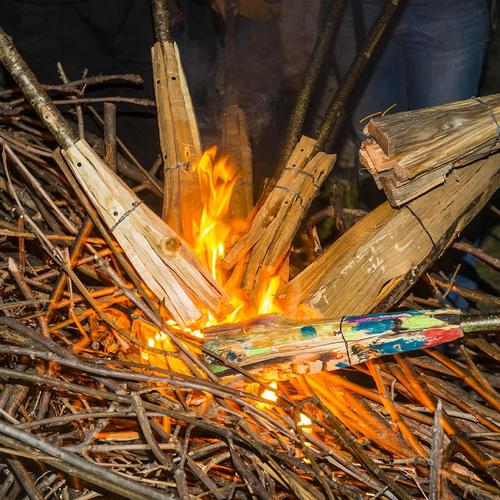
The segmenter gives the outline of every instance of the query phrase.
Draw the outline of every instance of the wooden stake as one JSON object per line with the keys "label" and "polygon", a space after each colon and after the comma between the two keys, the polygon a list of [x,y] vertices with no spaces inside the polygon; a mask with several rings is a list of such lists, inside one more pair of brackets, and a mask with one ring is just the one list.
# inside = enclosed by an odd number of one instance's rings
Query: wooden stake
{"label": "wooden stake", "polygon": [[224,107],[222,114],[222,145],[224,153],[227,154],[235,170],[237,176],[227,215],[227,220],[244,219],[251,213],[253,206],[253,174],[252,151],[249,138],[245,113],[237,104]]}
{"label": "wooden stake", "polygon": [[249,230],[232,248],[225,257],[224,264],[227,269],[232,269],[247,253],[249,257],[243,279],[243,285],[251,295],[258,295],[261,287],[267,283],[269,277],[277,274],[290,249],[293,238],[311,202],[316,195],[323,181],[332,169],[336,156],[318,152],[309,162],[308,160],[316,143],[313,139],[304,136],[298,144],[278,181],[256,213]]}
{"label": "wooden stake", "polygon": [[193,220],[199,220],[201,215],[201,195],[196,166],[201,154],[201,143],[196,119],[186,78],[183,70],[177,45],[170,37],[168,22],[168,11],[164,0],[152,0],[157,41],[152,48],[152,58],[155,93],[157,105],[157,114],[161,148],[164,161],[164,187],[163,218],[176,232],[184,237],[188,242],[193,243]]}
{"label": "wooden stake", "polygon": [[235,47],[235,32],[236,2],[225,2],[225,31],[224,44],[220,43],[218,47],[217,64],[217,74],[216,79],[220,81],[222,106],[221,117],[222,143],[222,151],[227,154],[237,177],[233,190],[226,219],[228,222],[247,218],[253,208],[253,174],[252,151],[248,132],[246,116],[243,110],[239,105],[239,96],[234,72],[236,52]]}

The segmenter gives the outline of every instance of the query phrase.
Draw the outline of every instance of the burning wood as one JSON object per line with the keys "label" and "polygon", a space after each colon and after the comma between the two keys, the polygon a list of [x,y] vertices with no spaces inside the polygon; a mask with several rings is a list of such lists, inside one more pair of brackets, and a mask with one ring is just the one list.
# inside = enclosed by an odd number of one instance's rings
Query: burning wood
{"label": "burning wood", "polygon": [[242,285],[252,299],[263,296],[263,286],[267,287],[270,278],[278,275],[281,267],[290,249],[293,238],[310,204],[317,194],[322,183],[331,172],[336,156],[318,152],[311,160],[310,157],[316,143],[313,139],[304,136],[297,145],[280,177],[267,196],[251,221],[250,227],[246,234],[236,242],[224,259],[224,266],[230,270],[245,258],[244,271],[237,270],[238,274],[242,273]]}
{"label": "burning wood", "polygon": [[486,203],[499,186],[500,180],[499,172],[500,160],[497,154],[486,160],[479,160],[468,166],[453,171],[445,184],[414,200],[404,207],[395,210],[386,202],[362,219],[336,241],[312,264],[290,282],[278,299],[291,310],[302,302],[316,308],[326,317],[337,317],[347,311],[357,314],[365,314],[377,308],[392,307],[452,242],[455,237]]}
{"label": "burning wood", "polygon": [[201,143],[195,115],[185,75],[182,66],[177,46],[170,36],[169,19],[166,0],[152,0],[153,12],[155,20],[156,42],[152,48],[153,73],[155,84],[158,122],[161,148],[164,162],[164,187],[163,218],[175,231],[191,244],[194,240],[192,220],[200,217],[201,209],[199,185],[195,167],[201,155]]}

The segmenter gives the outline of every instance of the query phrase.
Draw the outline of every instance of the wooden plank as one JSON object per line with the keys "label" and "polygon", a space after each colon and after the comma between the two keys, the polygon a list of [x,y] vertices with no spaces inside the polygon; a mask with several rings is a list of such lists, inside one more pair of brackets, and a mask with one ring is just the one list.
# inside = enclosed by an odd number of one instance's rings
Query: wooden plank
{"label": "wooden plank", "polygon": [[[431,347],[460,338],[463,334],[460,328],[460,311],[455,309],[420,311],[401,311],[363,316],[349,316],[336,321],[326,320],[307,323],[278,316],[270,316],[239,324],[223,325],[205,330],[205,347],[239,367],[268,382],[286,380],[299,375],[306,375],[345,368],[377,357]],[[212,370],[222,376],[229,376],[233,383],[243,378],[239,375],[231,376],[234,372],[212,357],[206,356]]]}
{"label": "wooden plank", "polygon": [[444,184],[416,199],[403,208],[395,209],[386,202],[359,221],[326,250],[324,254],[291,281],[278,299],[284,308],[291,313],[302,303],[315,308],[326,317],[337,317],[348,312],[354,314],[366,314],[381,304],[390,297],[392,305],[396,297],[402,295],[418,278],[425,268],[437,258],[484,205],[500,184],[500,157],[497,153],[486,160],[480,160],[466,167],[452,171]]}

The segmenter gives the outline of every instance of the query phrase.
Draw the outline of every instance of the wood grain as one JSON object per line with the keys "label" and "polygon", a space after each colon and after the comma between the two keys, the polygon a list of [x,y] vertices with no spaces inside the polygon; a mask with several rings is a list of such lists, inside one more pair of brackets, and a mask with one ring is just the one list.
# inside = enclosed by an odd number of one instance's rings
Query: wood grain
{"label": "wood grain", "polygon": [[163,217],[172,228],[189,242],[193,244],[193,218],[199,221],[201,214],[201,195],[196,166],[201,154],[201,143],[195,115],[185,75],[181,63],[178,49],[174,41],[156,42],[152,48],[152,56],[155,93],[157,105],[157,114],[161,148],[164,161],[164,188]]}
{"label": "wood grain", "polygon": [[326,317],[337,317],[343,314],[364,314],[370,312],[396,291],[400,297],[417,280],[419,275],[442,253],[455,237],[480,210],[500,185],[500,156],[497,154],[463,168],[454,170],[447,178],[446,183],[423,195],[400,209],[393,208],[386,202],[364,217],[327,249],[324,254],[291,281],[279,298],[282,305],[292,312],[301,302],[316,308]]}
{"label": "wood grain", "polygon": [[474,98],[424,109],[394,114],[372,119],[365,128],[365,134],[373,138],[363,142],[360,153],[360,160],[373,176],[378,187],[383,189],[392,205],[399,206],[444,182],[450,171],[495,152],[500,146],[500,128],[498,124],[500,117],[500,94],[478,98]]}
{"label": "wood grain", "polygon": [[230,300],[225,293],[215,282],[194,255],[183,240],[133,193],[126,185],[97,155],[83,139],[62,152],[79,183],[121,247],[140,277],[151,291],[165,306],[172,318],[182,325],[187,325],[201,318],[206,307],[219,316]]}

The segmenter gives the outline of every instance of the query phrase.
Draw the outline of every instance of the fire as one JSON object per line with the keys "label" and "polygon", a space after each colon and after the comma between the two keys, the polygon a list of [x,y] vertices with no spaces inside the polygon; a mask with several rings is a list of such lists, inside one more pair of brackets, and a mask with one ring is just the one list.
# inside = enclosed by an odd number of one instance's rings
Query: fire
{"label": "fire", "polygon": [[[226,220],[232,195],[237,178],[236,171],[226,156],[217,156],[217,148],[213,146],[204,152],[196,166],[200,184],[203,208],[200,220],[193,222],[193,233],[195,237],[194,252],[205,265],[215,280],[224,287],[231,297],[233,311],[220,322],[208,312],[205,320],[188,328],[181,329],[172,319],[165,322],[171,330],[189,335],[197,339],[203,339],[202,328],[220,323],[236,322],[247,319],[257,314],[266,314],[282,312],[275,302],[275,297],[280,284],[280,277],[271,275],[259,287],[260,291],[252,303],[246,295],[245,291],[231,286],[229,276],[221,264],[230,243],[236,239],[244,226],[241,220]],[[142,337],[149,347],[171,350],[170,343],[164,332],[153,333],[147,328],[140,328]],[[151,363],[161,363],[157,355],[152,355],[144,350],[141,354],[144,361]],[[263,398],[276,401],[277,397],[272,391],[267,390],[262,394]],[[168,366],[178,365],[179,361],[170,357],[167,361]]]}
{"label": "fire", "polygon": [[195,252],[206,265],[213,277],[220,283],[224,281],[219,263],[225,255],[225,243],[231,231],[230,226],[225,221],[236,179],[234,168],[229,164],[227,156],[216,159],[217,148],[214,146],[206,151],[201,157],[197,168],[203,201],[203,209],[200,221],[194,223],[194,232],[196,239]]}
{"label": "fire", "polygon": [[[276,392],[272,391],[271,390],[266,388],[263,392],[261,397],[264,399],[274,402],[278,401],[277,400],[277,396]],[[273,382],[268,385],[274,389],[277,389],[277,382]]]}
{"label": "fire", "polygon": [[279,308],[275,303],[275,297],[280,284],[280,276],[275,276],[270,279],[267,289],[265,289],[259,302],[258,309],[258,314],[269,314],[275,312],[281,312]]}
{"label": "fire", "polygon": [[298,424],[299,426],[304,427],[308,427],[312,426],[312,420],[307,416],[302,413],[300,413],[300,418]]}
{"label": "fire", "polygon": [[[237,237],[237,230],[242,226],[241,221],[226,220],[233,190],[237,179],[236,170],[230,163],[226,156],[217,156],[217,148],[214,146],[205,151],[200,159],[197,167],[203,202],[203,209],[200,221],[194,223],[195,246],[194,250],[197,255],[206,265],[214,279],[224,287],[231,297],[233,310],[222,322],[234,322],[249,318],[255,314],[267,314],[281,311],[275,303],[275,297],[281,279],[277,276],[269,276],[269,282],[263,285],[256,304],[251,304],[242,290],[231,288],[229,281],[229,277],[222,268],[221,263],[225,255],[228,243]],[[204,326],[209,326],[217,323],[216,319],[209,314],[208,319]]]}

